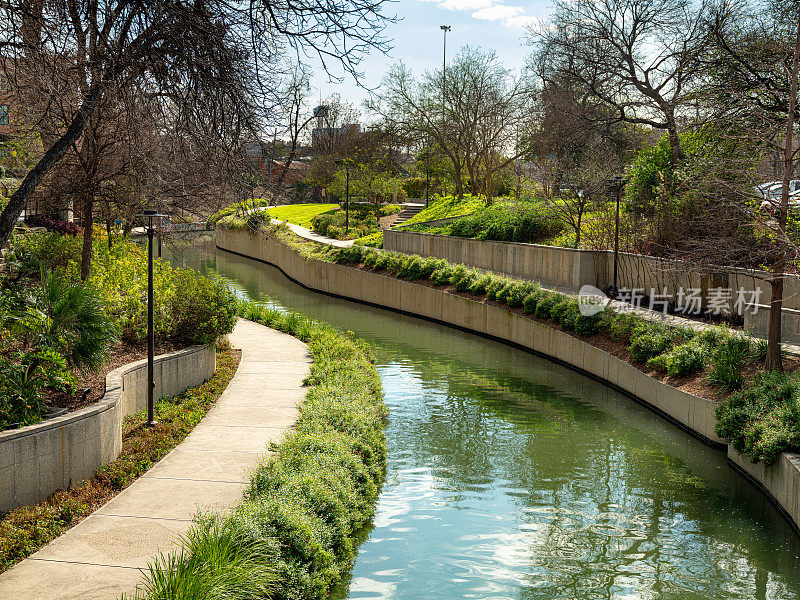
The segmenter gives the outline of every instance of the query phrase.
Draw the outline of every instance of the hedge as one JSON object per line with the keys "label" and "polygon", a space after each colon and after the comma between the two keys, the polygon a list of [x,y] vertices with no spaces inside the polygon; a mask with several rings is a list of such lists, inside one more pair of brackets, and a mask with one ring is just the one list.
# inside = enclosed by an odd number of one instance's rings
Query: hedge
{"label": "hedge", "polygon": [[230,516],[205,515],[186,538],[178,555],[159,559],[151,565],[139,597],[148,599],[208,597],[212,589],[215,596],[236,599],[264,597],[292,600],[315,600],[329,597],[331,590],[346,576],[355,559],[357,534],[372,518],[386,467],[385,427],[387,415],[379,378],[366,345],[358,339],[295,313],[283,313],[256,303],[242,303],[238,315],[295,336],[308,344],[313,358],[306,397],[300,407],[300,418],[281,444],[272,446],[273,455],[263,461],[254,473],[244,499]]}

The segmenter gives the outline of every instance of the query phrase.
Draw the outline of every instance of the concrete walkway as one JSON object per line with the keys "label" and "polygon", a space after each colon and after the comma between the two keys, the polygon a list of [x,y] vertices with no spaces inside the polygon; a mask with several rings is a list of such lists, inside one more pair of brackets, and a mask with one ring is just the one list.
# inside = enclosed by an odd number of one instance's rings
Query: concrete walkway
{"label": "concrete walkway", "polygon": [[232,345],[242,350],[242,359],[236,374],[214,407],[183,442],[143,476],[101,508],[45,547],[0,576],[0,598],[19,600],[101,600],[118,599],[122,593],[133,593],[142,577],[140,571],[154,555],[174,549],[177,538],[188,530],[196,513],[202,510],[224,511],[238,503],[249,480],[250,473],[264,454],[267,442],[280,440],[285,430],[297,420],[297,407],[305,395],[302,383],[312,362],[306,345],[295,338],[248,321],[239,320],[230,338]]}
{"label": "concrete walkway", "polygon": [[[299,236],[305,239],[319,243],[326,244],[338,248],[347,248],[352,246],[355,240],[338,240],[317,234],[311,230],[301,226],[286,222],[286,224],[290,230]],[[281,224],[285,222],[277,219],[271,219],[272,224]]]}

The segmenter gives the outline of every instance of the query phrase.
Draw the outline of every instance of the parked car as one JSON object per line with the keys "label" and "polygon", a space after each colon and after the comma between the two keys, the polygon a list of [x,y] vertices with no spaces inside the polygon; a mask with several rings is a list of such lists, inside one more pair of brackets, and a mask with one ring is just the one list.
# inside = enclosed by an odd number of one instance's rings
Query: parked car
{"label": "parked car", "polygon": [[[767,197],[760,203],[760,208],[774,216],[776,216],[781,202],[781,188],[779,188],[777,195],[772,195]],[[790,191],[789,200],[789,209],[792,211],[800,210],[800,188],[794,191]]]}
{"label": "parked car", "polygon": [[[757,194],[764,198],[765,200],[776,199],[780,200],[782,193],[783,185],[783,181],[774,181],[761,184],[754,188]],[[800,179],[794,179],[789,181],[789,191],[790,195],[800,192]]]}

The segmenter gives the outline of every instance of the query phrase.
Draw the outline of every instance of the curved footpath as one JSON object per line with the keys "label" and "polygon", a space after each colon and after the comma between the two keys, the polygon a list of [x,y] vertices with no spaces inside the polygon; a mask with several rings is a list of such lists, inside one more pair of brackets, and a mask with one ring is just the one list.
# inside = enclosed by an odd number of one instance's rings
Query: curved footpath
{"label": "curved footpath", "polygon": [[195,514],[201,510],[225,510],[238,503],[249,481],[250,473],[264,454],[266,443],[280,440],[285,430],[297,420],[297,408],[305,395],[302,385],[312,361],[306,345],[295,338],[249,321],[239,320],[230,338],[232,345],[242,350],[242,358],[236,374],[215,405],[184,441],[144,475],[101,508],[45,547],[0,576],[0,598],[27,600],[108,600],[134,591],[142,576],[140,571],[156,554],[174,549],[178,537],[189,529]]}

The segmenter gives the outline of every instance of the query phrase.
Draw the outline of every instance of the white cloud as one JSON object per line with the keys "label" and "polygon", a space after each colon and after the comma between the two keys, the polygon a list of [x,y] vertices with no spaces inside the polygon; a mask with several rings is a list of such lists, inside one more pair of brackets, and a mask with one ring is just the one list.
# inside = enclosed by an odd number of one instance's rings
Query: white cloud
{"label": "white cloud", "polygon": [[454,11],[470,11],[473,18],[480,20],[499,22],[507,27],[516,28],[524,28],[538,21],[536,17],[526,14],[526,10],[523,6],[507,5],[497,0],[421,0],[427,2],[433,2],[443,9]]}
{"label": "white cloud", "polygon": [[481,9],[472,13],[472,17],[480,20],[497,21],[504,21],[521,16],[524,11],[523,7],[515,6],[509,6],[500,4],[496,4],[489,7]]}
{"label": "white cloud", "polygon": [[454,11],[463,10],[465,11],[472,10],[484,9],[489,7],[493,4],[492,0],[434,0],[443,8]]}

